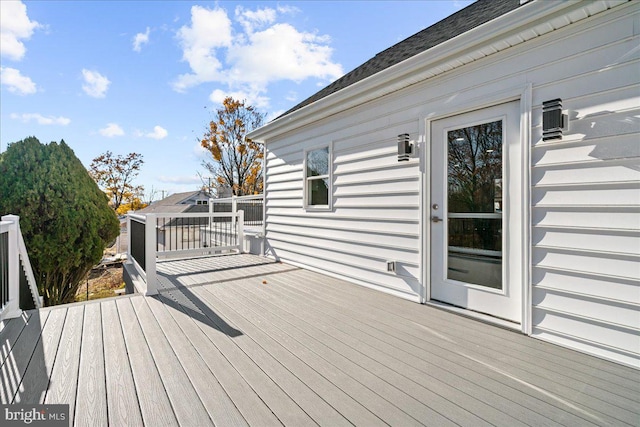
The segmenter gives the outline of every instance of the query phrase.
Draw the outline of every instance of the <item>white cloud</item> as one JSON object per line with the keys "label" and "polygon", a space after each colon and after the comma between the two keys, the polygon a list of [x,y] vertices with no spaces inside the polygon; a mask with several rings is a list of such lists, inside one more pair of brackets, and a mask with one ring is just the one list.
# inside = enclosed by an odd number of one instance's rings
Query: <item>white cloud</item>
{"label": "white cloud", "polygon": [[99,130],[99,132],[102,136],[109,137],[123,136],[125,133],[124,131],[118,124],[114,123],[108,123],[106,127]]}
{"label": "white cloud", "polygon": [[84,81],[82,88],[87,95],[97,98],[101,98],[105,97],[106,93],[111,82],[109,81],[107,77],[99,73],[100,72],[84,69],[83,68],[82,73]]}
{"label": "white cloud", "polygon": [[28,123],[32,121],[36,121],[40,125],[60,125],[64,126],[68,125],[71,121],[70,119],[62,116],[57,117],[51,116],[46,117],[38,113],[25,113],[21,114],[11,113],[10,118],[16,120],[20,120],[25,123]]}
{"label": "white cloud", "polygon": [[166,138],[168,135],[168,131],[160,126],[154,126],[153,131],[148,133],[144,134],[145,137],[154,139],[159,140]]}
{"label": "white cloud", "polygon": [[244,100],[250,105],[259,108],[266,108],[269,104],[269,100],[266,96],[261,96],[258,91],[225,91],[220,89],[216,89],[210,94],[209,98],[213,104],[221,104],[226,97],[230,96],[237,100]]}
{"label": "white cloud", "polygon": [[251,34],[247,44],[236,46],[229,51],[227,61],[233,64],[229,74],[232,84],[252,84],[262,88],[274,81],[285,80],[301,81],[309,77],[325,79],[334,79],[342,75],[342,66],[331,61],[332,49],[326,44],[327,38],[313,34],[300,32],[288,24],[275,24],[265,30]]}
{"label": "white cloud", "polygon": [[20,1],[0,1],[0,56],[10,58],[8,59],[19,61],[24,57],[26,50],[25,46],[21,40],[28,40],[36,29],[42,26],[37,21],[32,21],[28,18],[26,5]]}
{"label": "white cloud", "polygon": [[15,93],[20,95],[24,95],[36,93],[37,89],[35,83],[28,77],[22,75],[20,71],[14,68],[6,67],[0,67],[0,85],[6,86],[10,92]]}
{"label": "white cloud", "polygon": [[134,36],[133,41],[133,50],[137,52],[140,52],[143,44],[147,44],[149,41],[150,29],[148,26],[145,33],[138,33]]}
{"label": "white cloud", "polygon": [[213,10],[194,5],[191,9],[191,25],[181,27],[177,35],[183,50],[183,60],[189,63],[192,73],[180,75],[173,86],[176,91],[183,92],[188,88],[204,82],[214,81],[220,78],[220,69],[222,65],[216,56],[216,49],[231,46],[232,41],[231,22],[223,9],[217,8]]}
{"label": "white cloud", "polygon": [[243,27],[245,32],[249,34],[254,32],[254,28],[262,28],[270,24],[273,24],[276,20],[276,10],[266,7],[262,9],[258,9],[254,11],[245,9],[241,6],[236,6],[235,13],[236,19]]}
{"label": "white cloud", "polygon": [[242,31],[234,31],[225,10],[218,8],[213,10],[193,6],[190,26],[183,26],[177,34],[183,49],[183,58],[191,66],[191,73],[180,75],[174,83],[174,89],[181,92],[193,86],[204,83],[217,83],[227,86],[226,90],[216,88],[209,97],[214,101],[223,98],[222,94],[243,94],[242,98],[259,107],[268,106],[269,100],[265,95],[269,84],[284,80],[301,81],[311,77],[325,81],[336,79],[343,74],[342,66],[330,60],[333,52],[329,45],[330,37],[308,32],[299,31],[289,23],[277,23],[279,15],[293,13],[296,9],[279,7],[275,9],[267,7],[249,10],[239,5],[235,10],[235,19]]}

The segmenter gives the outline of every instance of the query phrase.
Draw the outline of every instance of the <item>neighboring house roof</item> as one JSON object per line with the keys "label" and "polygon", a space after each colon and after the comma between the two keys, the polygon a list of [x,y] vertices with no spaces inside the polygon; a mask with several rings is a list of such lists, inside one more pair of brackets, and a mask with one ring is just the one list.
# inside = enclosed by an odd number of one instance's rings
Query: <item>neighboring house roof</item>
{"label": "neighboring house roof", "polygon": [[157,201],[146,207],[135,212],[140,214],[153,213],[171,213],[194,212],[208,212],[208,205],[196,205],[194,201],[199,200],[209,199],[210,195],[206,192],[201,190],[199,191],[176,193],[171,195],[161,200]]}
{"label": "neighboring house roof", "polygon": [[283,117],[301,108],[405,60],[479,26],[519,7],[521,0],[478,0],[465,8],[387,49],[379,53],[374,57],[284,113],[277,118]]}

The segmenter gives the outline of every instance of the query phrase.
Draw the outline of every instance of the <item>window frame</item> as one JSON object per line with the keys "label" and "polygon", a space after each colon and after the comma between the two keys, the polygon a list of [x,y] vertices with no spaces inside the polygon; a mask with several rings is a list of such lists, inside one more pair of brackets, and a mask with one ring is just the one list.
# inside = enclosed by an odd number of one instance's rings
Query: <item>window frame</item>
{"label": "window frame", "polygon": [[[332,141],[327,144],[316,145],[303,150],[303,206],[306,211],[332,211],[333,191],[333,143]],[[307,175],[307,156],[309,152],[323,149],[328,148],[327,158],[328,156],[328,174],[324,175],[310,176]],[[328,179],[328,205],[315,205],[309,204],[309,199],[310,195],[308,189],[308,183],[312,180],[318,180],[322,179]]]}

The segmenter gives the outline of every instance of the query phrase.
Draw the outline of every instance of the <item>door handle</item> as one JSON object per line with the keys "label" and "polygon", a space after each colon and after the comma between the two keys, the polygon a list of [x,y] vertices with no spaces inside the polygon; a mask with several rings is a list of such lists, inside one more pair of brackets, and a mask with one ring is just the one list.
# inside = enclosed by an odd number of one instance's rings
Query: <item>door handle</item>
{"label": "door handle", "polygon": [[436,216],[432,216],[431,219],[431,221],[435,223],[440,222],[442,222],[442,219],[441,218]]}

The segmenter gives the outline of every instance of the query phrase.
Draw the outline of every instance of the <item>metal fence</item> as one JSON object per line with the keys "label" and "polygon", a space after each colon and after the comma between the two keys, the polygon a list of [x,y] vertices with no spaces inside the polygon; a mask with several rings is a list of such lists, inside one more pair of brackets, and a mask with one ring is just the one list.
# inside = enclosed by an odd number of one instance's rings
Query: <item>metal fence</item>
{"label": "metal fence", "polygon": [[132,265],[136,270],[142,281],[139,285],[134,283],[140,292],[149,295],[157,293],[156,286],[156,261],[160,258],[186,258],[237,251],[242,251],[244,225],[243,221],[244,213],[240,211],[235,213],[155,213],[144,215],[128,214],[128,265]]}
{"label": "metal fence", "polygon": [[145,222],[139,219],[131,218],[130,223],[130,230],[128,230],[131,236],[129,250],[132,257],[145,272],[146,268],[145,227],[146,227]]}
{"label": "metal fence", "polygon": [[9,300],[9,246],[8,229],[0,232],[0,308],[5,307]]}
{"label": "metal fence", "polygon": [[236,212],[242,210],[244,213],[244,222],[245,226],[254,227],[264,226],[264,194],[259,195],[241,196],[237,197],[214,199],[210,199],[210,205],[213,212]]}

